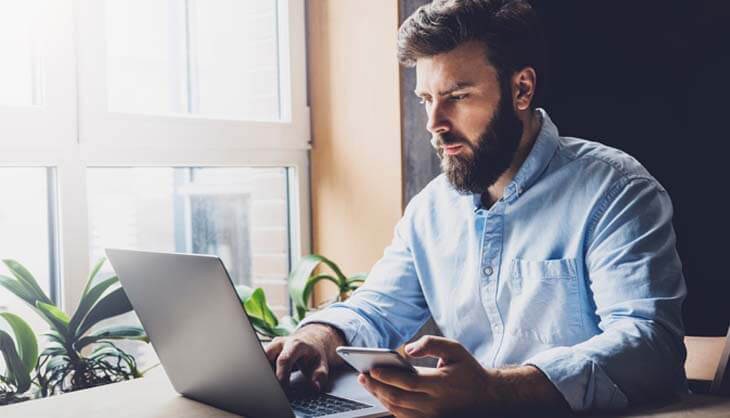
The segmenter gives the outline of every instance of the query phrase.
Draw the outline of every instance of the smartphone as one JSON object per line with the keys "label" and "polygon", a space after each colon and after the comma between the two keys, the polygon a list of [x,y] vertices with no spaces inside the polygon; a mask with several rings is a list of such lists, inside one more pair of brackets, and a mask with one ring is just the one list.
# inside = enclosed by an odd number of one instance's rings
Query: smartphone
{"label": "smartphone", "polygon": [[336,353],[349,364],[361,373],[367,373],[373,368],[396,368],[413,373],[417,373],[416,369],[401,356],[397,351],[389,349],[341,346],[336,348]]}

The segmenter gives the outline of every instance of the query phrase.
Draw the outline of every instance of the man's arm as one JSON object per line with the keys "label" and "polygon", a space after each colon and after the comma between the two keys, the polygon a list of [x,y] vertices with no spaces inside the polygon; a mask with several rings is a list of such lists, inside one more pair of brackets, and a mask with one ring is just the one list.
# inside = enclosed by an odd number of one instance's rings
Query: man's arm
{"label": "man's arm", "polygon": [[556,412],[571,410],[568,404],[562,395],[547,377],[536,367],[529,365],[511,368],[493,369],[487,372],[493,375],[491,388],[489,388],[485,396],[491,406],[507,411],[519,410],[524,411],[529,410],[552,411]]}
{"label": "man's arm", "polygon": [[372,268],[365,283],[351,295],[347,301],[333,304],[322,310],[307,317],[300,323],[300,327],[313,322],[328,324],[342,331],[348,344],[354,346],[395,348],[407,342],[421,327],[428,319],[430,315],[414,265],[414,258],[408,245],[411,225],[411,218],[414,206],[418,200],[418,195],[409,205],[404,216],[396,226],[393,241],[386,249],[383,256]]}
{"label": "man's arm", "polygon": [[675,248],[675,237],[671,222],[672,204],[666,192],[654,179],[636,178],[618,184],[608,192],[593,217],[594,221],[587,238],[586,263],[595,311],[600,320],[598,326],[602,332],[589,340],[572,347],[557,347],[538,354],[526,362],[539,368],[561,392],[574,411],[592,408],[622,408],[629,404],[670,396],[684,389],[685,381],[683,365],[686,353],[683,342],[681,307],[686,291],[679,258]]}

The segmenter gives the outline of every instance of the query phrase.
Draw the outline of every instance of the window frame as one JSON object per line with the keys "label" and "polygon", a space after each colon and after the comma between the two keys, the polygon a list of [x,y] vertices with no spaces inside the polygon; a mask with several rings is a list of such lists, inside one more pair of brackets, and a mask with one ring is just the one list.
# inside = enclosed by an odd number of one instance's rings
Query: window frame
{"label": "window frame", "polygon": [[90,253],[89,222],[85,170],[90,167],[287,167],[289,175],[290,266],[311,249],[309,169],[310,131],[306,91],[305,9],[302,0],[276,0],[279,13],[286,13],[288,25],[279,25],[280,36],[288,39],[289,48],[280,49],[280,69],[287,65],[290,71],[281,71],[280,92],[290,96],[289,112],[282,110],[282,122],[237,121],[191,116],[166,116],[121,114],[107,111],[104,82],[105,70],[98,64],[105,60],[105,51],[98,45],[103,36],[93,36],[95,30],[103,30],[103,0],[53,0],[61,12],[58,27],[53,29],[58,46],[47,59],[46,72],[46,105],[36,108],[16,108],[0,107],[0,137],[17,139],[0,141],[0,166],[43,166],[55,168],[58,217],[58,253],[61,281],[59,288],[62,309],[69,312],[77,306],[90,270]]}

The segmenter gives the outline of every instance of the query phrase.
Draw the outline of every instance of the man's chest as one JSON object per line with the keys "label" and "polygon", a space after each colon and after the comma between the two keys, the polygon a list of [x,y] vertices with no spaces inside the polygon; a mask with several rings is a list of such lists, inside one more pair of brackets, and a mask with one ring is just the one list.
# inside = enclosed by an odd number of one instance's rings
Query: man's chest
{"label": "man's chest", "polygon": [[413,246],[418,249],[415,260],[424,295],[435,320],[447,336],[472,344],[476,351],[485,341],[520,340],[547,345],[576,341],[584,338],[586,313],[583,250],[583,235],[586,227],[585,216],[560,216],[558,208],[539,211],[536,205],[509,207],[498,202],[488,211],[476,212],[468,218],[432,224],[432,229],[422,229],[421,240]]}

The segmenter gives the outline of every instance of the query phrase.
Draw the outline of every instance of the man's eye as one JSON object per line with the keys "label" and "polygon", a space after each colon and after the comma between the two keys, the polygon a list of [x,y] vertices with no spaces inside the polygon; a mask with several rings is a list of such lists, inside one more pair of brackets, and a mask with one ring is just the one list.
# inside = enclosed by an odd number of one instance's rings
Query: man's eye
{"label": "man's eye", "polygon": [[465,99],[467,96],[467,94],[463,94],[461,95],[455,95],[449,96],[450,100],[455,101],[459,101]]}
{"label": "man's eye", "polygon": [[419,103],[423,105],[427,105],[425,104],[430,103],[430,100],[429,100],[425,98],[419,98]]}

